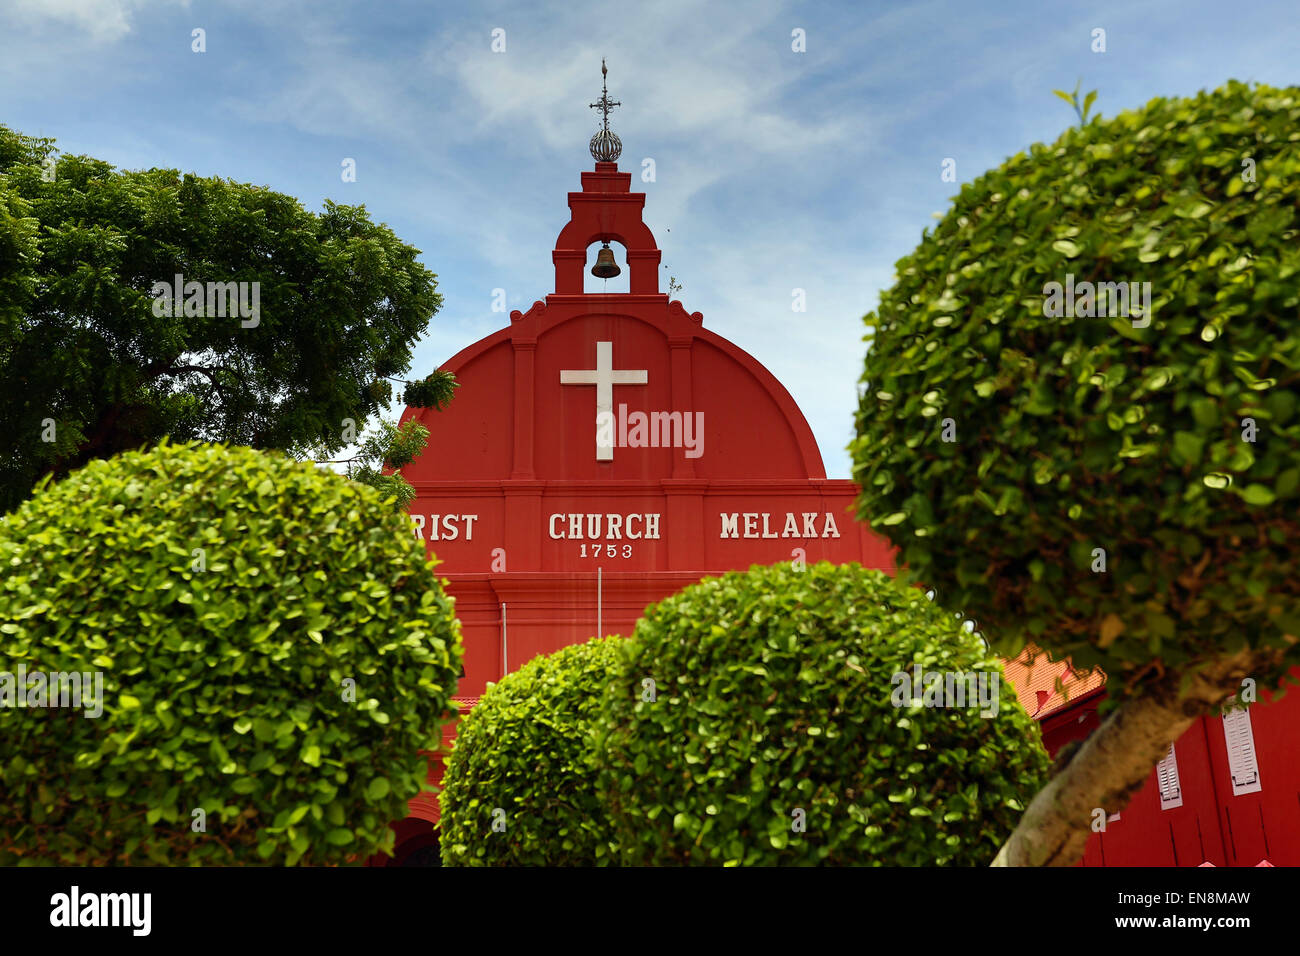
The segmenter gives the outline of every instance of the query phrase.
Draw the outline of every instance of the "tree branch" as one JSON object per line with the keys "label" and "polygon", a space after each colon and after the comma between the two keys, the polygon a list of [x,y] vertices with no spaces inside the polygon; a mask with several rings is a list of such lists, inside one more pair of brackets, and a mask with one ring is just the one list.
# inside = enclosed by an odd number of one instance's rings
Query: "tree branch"
{"label": "tree branch", "polygon": [[210,385],[222,399],[226,406],[230,407],[234,404],[232,400],[233,390],[227,385],[221,382],[214,373],[219,372],[225,372],[238,379],[241,385],[247,390],[247,384],[239,374],[224,366],[219,366],[212,368],[194,365],[172,365],[160,374],[167,374],[174,373],[178,374],[190,371],[199,372],[206,377]]}

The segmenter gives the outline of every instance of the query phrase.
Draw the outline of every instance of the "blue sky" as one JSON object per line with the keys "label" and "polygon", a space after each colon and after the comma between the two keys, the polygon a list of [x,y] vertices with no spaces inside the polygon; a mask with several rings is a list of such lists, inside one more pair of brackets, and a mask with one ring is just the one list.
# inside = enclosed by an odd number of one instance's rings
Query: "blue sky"
{"label": "blue sky", "polygon": [[[525,308],[554,288],[550,249],[567,218],[566,195],[592,163],[586,144],[595,127],[601,55],[609,60],[611,97],[623,101],[610,123],[625,143],[621,167],[637,173],[646,157],[655,159],[656,181],[633,186],[648,193],[646,215],[687,308],[764,363],[791,390],[817,435],[830,477],[845,477],[863,348],[861,319],[958,186],[1036,141],[1051,141],[1075,118],[1052,88],[1098,89],[1096,110],[1107,116],[1166,95],[1188,95],[1231,79],[1296,84],[1300,52],[1295,0],[1234,5],[1203,0],[857,3],[766,2],[520,3],[339,2],[327,0],[0,0],[0,123],[129,168],[170,167],[266,185],[319,210],[324,199],[362,205],[422,253],[446,300],[415,352],[414,372],[421,375],[509,320],[491,309],[493,289],[505,288],[510,308]],[[356,159],[357,182],[341,182],[342,159]],[[958,184],[941,181],[941,163],[955,158]],[[192,29],[206,30],[206,53],[191,52]],[[807,312],[791,311],[794,288],[806,289]],[[1092,30],[1106,30],[1106,52],[1092,52]],[[794,29],[806,31],[806,52],[791,51]],[[505,30],[505,52],[491,51],[494,29]]]}

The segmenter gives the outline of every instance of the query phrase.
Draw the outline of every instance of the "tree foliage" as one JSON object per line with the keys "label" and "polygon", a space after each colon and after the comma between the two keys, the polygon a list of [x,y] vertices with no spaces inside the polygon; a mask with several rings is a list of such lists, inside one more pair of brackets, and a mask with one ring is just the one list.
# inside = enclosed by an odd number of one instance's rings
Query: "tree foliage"
{"label": "tree foliage", "polygon": [[[1168,674],[1188,680],[1215,661],[1245,651],[1260,652],[1255,678],[1274,682],[1297,658],[1300,612],[1296,544],[1300,537],[1300,339],[1293,322],[1300,299],[1297,207],[1300,200],[1300,90],[1233,83],[1188,99],[1157,99],[1137,110],[1067,130],[1053,145],[1037,144],[963,187],[948,214],[897,267],[897,281],[865,321],[870,329],[853,453],[862,517],[901,548],[900,564],[938,591],[938,600],[975,618],[1005,657],[1017,654],[1028,639],[1084,668],[1099,665],[1132,694]],[[1123,302],[1108,291],[1103,311],[1082,284],[1149,283],[1151,312],[1110,315]],[[1059,286],[1076,288],[1073,309]]]}
{"label": "tree foliage", "polygon": [[102,673],[102,716],[88,717],[89,708],[4,708],[0,749],[0,864],[334,863],[392,850],[391,821],[405,816],[407,800],[421,791],[428,767],[419,751],[438,739],[462,656],[459,625],[420,542],[374,491],[304,463],[243,448],[167,444],[94,462],[43,489],[0,522],[0,649],[10,671]]}
{"label": "tree foliage", "polygon": [[347,474],[351,479],[374,488],[385,498],[393,498],[396,509],[403,510],[416,496],[415,490],[397,469],[414,460],[424,449],[429,433],[426,427],[415,421],[408,421],[399,427],[388,422],[381,422],[362,442],[355,456],[347,461]]}
{"label": "tree foliage", "polygon": [[596,792],[592,745],[602,698],[615,670],[623,638],[607,637],[569,646],[551,654],[537,657],[491,686],[461,723],[442,784],[441,851],[444,865],[593,865],[609,862],[609,826]]}
{"label": "tree foliage", "polygon": [[1019,708],[1009,685],[1001,684],[997,716],[982,718],[979,704],[944,709],[913,702],[896,673],[935,672],[1001,675],[1001,663],[960,620],[936,607],[919,589],[904,587],[879,571],[823,563],[801,571],[784,564],[708,579],[646,609],[601,712],[600,782],[621,862],[637,864],[877,864],[884,865],[987,864],[1012,828],[1025,804],[1046,777],[1047,761],[1036,724]]}
{"label": "tree foliage", "polygon": [[[37,478],[171,436],[329,455],[345,447],[345,421],[364,423],[386,406],[392,391],[385,380],[409,369],[412,346],[440,305],[434,276],[386,226],[371,222],[365,208],[326,203],[321,214],[309,213],[294,198],[257,186],[163,169],[124,171],[87,156],[58,155],[51,140],[26,137],[0,125],[0,435],[0,509],[8,509],[28,495]],[[215,314],[233,303],[201,295],[179,313],[156,307],[156,283],[173,284],[178,274],[188,283],[247,283],[248,300],[258,288],[257,319]],[[442,395],[443,385],[430,381],[424,399]]]}
{"label": "tree foliage", "polygon": [[[331,463],[346,465],[346,473],[351,479],[375,488],[386,498],[393,498],[396,510],[403,510],[416,496],[416,492],[399,470],[415,460],[425,449],[429,432],[426,426],[411,419],[399,426],[382,420],[361,439],[353,456]],[[408,406],[442,409],[450,403],[458,386],[451,372],[437,370],[423,380],[406,383],[402,401]]]}

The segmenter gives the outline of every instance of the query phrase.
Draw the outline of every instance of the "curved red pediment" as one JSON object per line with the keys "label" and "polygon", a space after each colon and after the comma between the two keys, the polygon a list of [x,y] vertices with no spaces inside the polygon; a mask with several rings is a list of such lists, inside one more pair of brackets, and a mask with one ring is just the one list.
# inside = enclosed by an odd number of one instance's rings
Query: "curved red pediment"
{"label": "curved red pediment", "polygon": [[[430,429],[429,452],[403,471],[411,482],[486,479],[599,480],[674,478],[823,478],[825,470],[811,430],[789,393],[757,360],[727,340],[703,328],[699,314],[691,315],[665,295],[552,295],[523,314],[513,313],[511,326],[467,347],[441,367],[454,373],[461,385],[447,410],[408,410],[403,420],[414,417]],[[610,357],[609,418],[598,421],[598,357],[603,350]],[[598,455],[602,420],[609,439],[608,458]],[[572,378],[593,378],[593,384],[565,383],[565,372]]]}

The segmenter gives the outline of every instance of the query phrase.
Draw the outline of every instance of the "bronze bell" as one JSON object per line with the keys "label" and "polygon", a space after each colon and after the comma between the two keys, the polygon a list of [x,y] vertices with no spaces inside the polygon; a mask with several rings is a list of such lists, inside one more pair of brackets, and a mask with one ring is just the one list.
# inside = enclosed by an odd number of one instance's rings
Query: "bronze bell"
{"label": "bronze bell", "polygon": [[621,270],[616,262],[607,240],[598,253],[597,259],[591,270],[593,276],[604,279],[612,278],[621,274]]}

